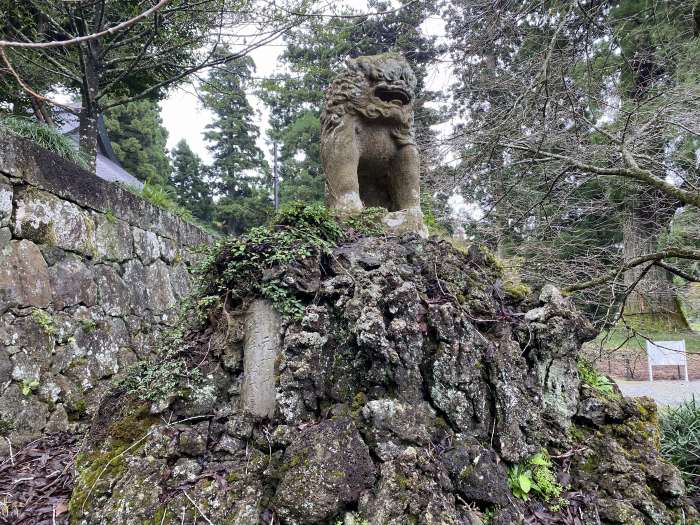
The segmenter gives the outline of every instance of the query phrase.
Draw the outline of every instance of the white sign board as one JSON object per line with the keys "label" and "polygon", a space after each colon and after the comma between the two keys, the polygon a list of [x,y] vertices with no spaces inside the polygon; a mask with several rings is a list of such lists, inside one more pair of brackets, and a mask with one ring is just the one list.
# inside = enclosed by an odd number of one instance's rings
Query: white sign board
{"label": "white sign board", "polygon": [[649,381],[653,381],[652,368],[654,366],[672,365],[685,367],[685,380],[688,381],[688,375],[686,353],[685,341],[647,341],[646,346],[648,358]]}

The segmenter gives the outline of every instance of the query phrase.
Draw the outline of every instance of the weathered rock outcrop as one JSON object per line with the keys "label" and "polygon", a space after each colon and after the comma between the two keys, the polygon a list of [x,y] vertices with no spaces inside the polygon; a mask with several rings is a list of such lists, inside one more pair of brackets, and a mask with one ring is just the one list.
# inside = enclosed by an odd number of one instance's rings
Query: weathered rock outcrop
{"label": "weathered rock outcrop", "polygon": [[[476,247],[463,252],[448,243],[409,235],[400,237],[366,237],[348,241],[326,255],[315,254],[303,261],[265,272],[294,291],[306,304],[300,320],[283,322],[275,375],[276,407],[271,418],[245,414],[241,404],[247,300],[234,299],[223,278],[233,250],[222,249],[212,267],[220,269],[220,307],[211,309],[199,328],[190,330],[169,355],[184,355],[190,379],[174,381],[158,395],[142,389],[139,376],[117,388],[104,400],[78,460],[78,481],[70,504],[73,524],[207,523],[224,524],[383,524],[574,523],[657,524],[689,523],[698,516],[687,502],[679,472],[659,457],[654,403],[623,398],[581,383],[576,361],[581,343],[594,335],[590,325],[555,289],[547,287],[535,297],[523,299],[503,280],[497,262]],[[508,481],[519,473],[536,484],[524,501],[514,496]],[[161,386],[174,378],[172,357],[144,375],[162,374]],[[212,303],[211,287],[204,302]]]}

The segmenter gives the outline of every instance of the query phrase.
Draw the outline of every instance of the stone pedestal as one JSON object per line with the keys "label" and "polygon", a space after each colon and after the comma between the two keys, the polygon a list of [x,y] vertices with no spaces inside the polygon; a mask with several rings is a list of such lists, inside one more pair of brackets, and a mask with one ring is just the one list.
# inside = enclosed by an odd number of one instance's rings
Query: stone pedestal
{"label": "stone pedestal", "polygon": [[423,221],[423,216],[420,209],[411,208],[388,213],[381,219],[388,233],[401,234],[410,232],[415,233],[424,238],[428,238],[428,231],[426,226]]}
{"label": "stone pedestal", "polygon": [[245,412],[260,417],[270,417],[274,416],[276,394],[275,381],[275,363],[280,350],[280,337],[281,317],[273,308],[270,302],[259,298],[253,302],[249,308],[246,318],[246,332],[244,344],[244,374],[242,392],[242,407]]}

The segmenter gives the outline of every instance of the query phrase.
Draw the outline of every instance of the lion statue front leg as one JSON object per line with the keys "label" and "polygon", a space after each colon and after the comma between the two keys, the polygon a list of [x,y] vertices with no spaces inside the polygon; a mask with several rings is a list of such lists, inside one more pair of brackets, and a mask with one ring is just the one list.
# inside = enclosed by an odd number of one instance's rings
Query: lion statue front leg
{"label": "lion statue front leg", "polygon": [[335,209],[344,214],[350,214],[358,212],[364,208],[360,197],[359,182],[357,173],[360,156],[358,145],[355,139],[355,129],[352,117],[346,115],[343,119],[342,124],[337,127],[330,133],[322,137],[321,148],[322,162],[325,170],[327,207]]}
{"label": "lion statue front leg", "polygon": [[389,176],[391,181],[392,191],[392,199],[396,206],[396,210],[420,210],[420,178],[419,157],[417,147],[410,143],[399,148],[391,164]]}

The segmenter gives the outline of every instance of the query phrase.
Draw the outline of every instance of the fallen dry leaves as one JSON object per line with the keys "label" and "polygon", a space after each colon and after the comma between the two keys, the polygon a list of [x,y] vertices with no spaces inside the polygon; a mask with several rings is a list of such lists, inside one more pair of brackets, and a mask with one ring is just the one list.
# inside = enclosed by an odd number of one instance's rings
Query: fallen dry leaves
{"label": "fallen dry leaves", "polygon": [[31,442],[19,450],[13,451],[12,455],[0,458],[0,525],[68,525],[68,502],[73,486],[73,463],[79,447],[79,436],[67,433],[57,433]]}

